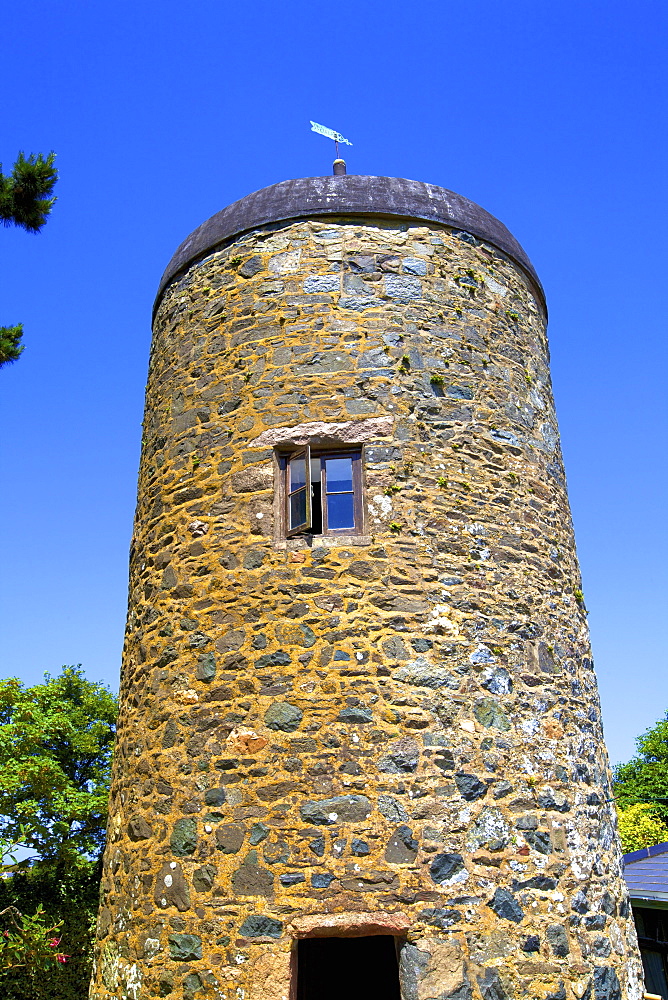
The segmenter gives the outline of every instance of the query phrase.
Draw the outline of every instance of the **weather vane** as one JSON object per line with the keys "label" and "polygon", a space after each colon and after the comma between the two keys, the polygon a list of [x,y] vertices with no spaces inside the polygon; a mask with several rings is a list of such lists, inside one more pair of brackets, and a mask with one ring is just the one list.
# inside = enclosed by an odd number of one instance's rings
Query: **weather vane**
{"label": "weather vane", "polygon": [[352,143],[346,139],[338,132],[328,128],[315,122],[311,121],[311,130],[315,132],[323,135],[333,140],[335,144],[336,159],[339,160],[339,143],[343,143],[352,146]]}

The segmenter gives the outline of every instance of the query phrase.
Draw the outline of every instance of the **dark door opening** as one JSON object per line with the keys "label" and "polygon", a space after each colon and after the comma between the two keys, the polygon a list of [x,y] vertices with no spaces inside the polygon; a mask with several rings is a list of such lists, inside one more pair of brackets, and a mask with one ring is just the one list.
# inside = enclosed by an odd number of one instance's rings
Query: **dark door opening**
{"label": "dark door opening", "polygon": [[298,942],[297,965],[297,1000],[401,1000],[395,938],[388,935],[351,938],[321,938],[303,939]]}

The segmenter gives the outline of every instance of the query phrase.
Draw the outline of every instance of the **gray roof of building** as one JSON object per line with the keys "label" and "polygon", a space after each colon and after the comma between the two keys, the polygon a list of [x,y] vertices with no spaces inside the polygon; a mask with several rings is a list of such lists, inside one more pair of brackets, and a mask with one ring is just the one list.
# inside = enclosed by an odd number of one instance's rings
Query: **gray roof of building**
{"label": "gray roof of building", "polygon": [[456,193],[432,184],[400,178],[357,175],[300,178],[283,181],[250,194],[220,211],[192,232],[176,250],[161,279],[155,305],[167,285],[191,265],[231,238],[267,224],[317,216],[383,217],[436,222],[461,230],[493,245],[513,259],[529,276],[544,305],[544,294],[538,277],[525,251],[502,223],[478,205]]}
{"label": "gray roof of building", "polygon": [[623,856],[624,876],[632,899],[660,900],[668,902],[668,841],[664,843],[626,854]]}

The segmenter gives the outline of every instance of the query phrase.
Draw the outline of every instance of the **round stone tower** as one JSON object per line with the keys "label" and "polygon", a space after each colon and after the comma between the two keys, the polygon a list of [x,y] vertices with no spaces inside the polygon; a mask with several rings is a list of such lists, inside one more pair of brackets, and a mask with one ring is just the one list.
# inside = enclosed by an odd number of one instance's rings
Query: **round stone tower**
{"label": "round stone tower", "polygon": [[621,874],[608,767],[551,391],[543,291],[526,254],[502,224],[470,201],[433,185],[385,177],[339,176],[286,181],[250,195],[211,218],[182,244],[165,273],[157,298],[131,571],[118,738],[92,997],[246,1000],[516,1000],[638,1000],[642,983],[633,925]]}

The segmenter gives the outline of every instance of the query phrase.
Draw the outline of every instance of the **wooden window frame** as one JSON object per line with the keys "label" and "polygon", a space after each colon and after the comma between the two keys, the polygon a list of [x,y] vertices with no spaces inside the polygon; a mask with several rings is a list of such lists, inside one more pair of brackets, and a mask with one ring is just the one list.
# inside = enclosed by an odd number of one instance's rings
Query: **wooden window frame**
{"label": "wooden window frame", "polygon": [[[342,448],[306,445],[279,454],[281,501],[283,514],[284,538],[293,538],[305,535],[311,535],[315,537],[334,536],[362,536],[364,527],[364,505],[363,450],[361,446]],[[336,529],[327,527],[327,498],[326,466],[322,458],[352,457],[352,491],[353,499],[353,514],[354,526]],[[313,531],[314,509],[312,489],[307,489],[306,518],[305,522],[290,529],[290,498],[297,491],[291,491],[290,472],[290,461],[301,457],[305,458],[307,482],[311,483],[311,471],[315,463],[320,463],[320,503],[322,522],[322,530],[315,535]]]}

